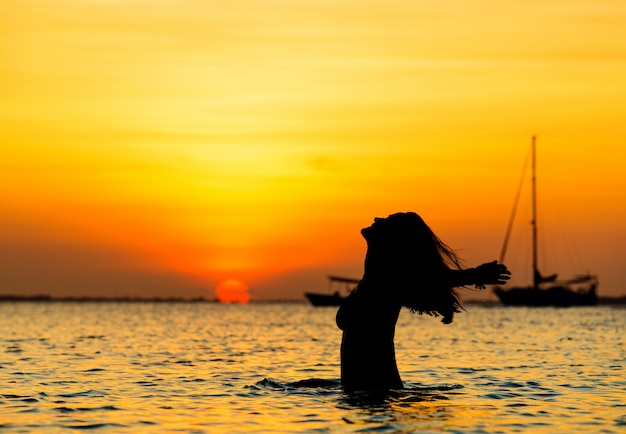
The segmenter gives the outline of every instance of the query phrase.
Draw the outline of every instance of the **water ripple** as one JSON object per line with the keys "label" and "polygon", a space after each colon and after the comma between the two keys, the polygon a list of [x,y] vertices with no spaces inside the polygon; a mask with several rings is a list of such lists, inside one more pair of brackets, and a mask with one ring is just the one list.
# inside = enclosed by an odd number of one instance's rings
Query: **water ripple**
{"label": "water ripple", "polygon": [[4,432],[57,432],[88,430],[100,432],[204,432],[211,433],[268,432],[454,432],[472,433],[525,432],[529,433],[620,432],[626,426],[624,373],[626,316],[623,309],[607,308],[560,309],[484,308],[472,306],[450,326],[402,312],[396,334],[398,365],[407,389],[383,394],[344,394],[339,383],[339,349],[341,334],[334,324],[334,309],[317,309],[304,305],[271,305],[226,306],[209,304],[25,303],[8,306],[0,303],[0,374],[0,429]]}

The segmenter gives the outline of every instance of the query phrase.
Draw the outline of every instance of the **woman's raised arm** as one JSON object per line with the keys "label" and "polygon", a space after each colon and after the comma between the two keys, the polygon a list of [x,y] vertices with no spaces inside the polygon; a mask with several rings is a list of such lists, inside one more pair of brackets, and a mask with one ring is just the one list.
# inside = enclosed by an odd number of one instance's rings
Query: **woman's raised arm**
{"label": "woman's raised arm", "polygon": [[475,268],[464,269],[460,270],[449,270],[444,278],[450,286],[456,287],[474,285],[480,289],[484,289],[485,285],[496,284],[504,284],[510,277],[510,272],[504,264],[500,264],[496,261],[492,261],[481,265]]}

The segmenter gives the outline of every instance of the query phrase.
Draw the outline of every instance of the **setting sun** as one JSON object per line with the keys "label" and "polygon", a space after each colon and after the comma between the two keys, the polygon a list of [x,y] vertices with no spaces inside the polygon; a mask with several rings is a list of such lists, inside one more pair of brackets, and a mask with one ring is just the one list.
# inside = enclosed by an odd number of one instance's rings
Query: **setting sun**
{"label": "setting sun", "polygon": [[250,299],[250,295],[248,292],[248,285],[241,281],[236,279],[228,279],[220,282],[216,287],[216,298],[223,303],[247,303]]}

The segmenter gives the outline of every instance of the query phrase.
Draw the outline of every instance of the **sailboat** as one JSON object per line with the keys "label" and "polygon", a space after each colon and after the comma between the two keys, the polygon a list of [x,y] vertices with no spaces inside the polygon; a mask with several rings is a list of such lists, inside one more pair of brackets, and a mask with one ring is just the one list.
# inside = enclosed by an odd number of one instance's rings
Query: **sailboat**
{"label": "sailboat", "polygon": [[[566,280],[559,280],[556,274],[545,276],[541,274],[538,268],[537,212],[536,195],[536,137],[532,136],[532,187],[532,218],[531,222],[532,228],[532,284],[528,286],[505,289],[497,286],[494,291],[502,303],[506,305],[527,306],[575,306],[596,305],[598,300],[597,293],[598,280],[597,276],[589,274],[582,274]],[[500,262],[503,262],[515,212],[517,205],[518,195],[512,216],[509,225],[500,257]]]}
{"label": "sailboat", "polygon": [[[327,277],[329,281],[329,293],[315,293],[307,292],[304,294],[313,306],[339,306],[344,299],[351,293],[360,281],[358,279],[329,275]],[[343,286],[341,293],[337,288],[338,285]],[[342,291],[345,295],[342,295]]]}

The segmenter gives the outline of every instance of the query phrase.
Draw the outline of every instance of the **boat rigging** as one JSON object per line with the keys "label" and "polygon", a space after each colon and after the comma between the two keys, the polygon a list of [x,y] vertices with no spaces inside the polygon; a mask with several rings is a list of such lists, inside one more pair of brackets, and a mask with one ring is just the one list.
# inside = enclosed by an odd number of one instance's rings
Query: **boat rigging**
{"label": "boat rigging", "polygon": [[[544,276],[540,273],[538,266],[537,206],[536,189],[536,136],[533,135],[531,149],[531,165],[532,173],[531,177],[532,215],[531,221],[532,229],[532,285],[524,287],[515,287],[508,289],[497,287],[493,290],[502,303],[508,305],[533,306],[569,306],[592,305],[597,304],[597,292],[598,280],[597,276],[588,274],[581,274],[567,280],[559,280],[556,274]],[[520,192],[527,164],[525,164],[510,220],[508,226],[499,261],[503,262],[520,196]]]}

